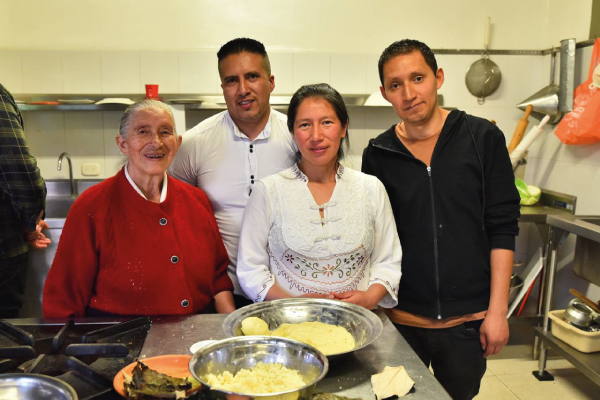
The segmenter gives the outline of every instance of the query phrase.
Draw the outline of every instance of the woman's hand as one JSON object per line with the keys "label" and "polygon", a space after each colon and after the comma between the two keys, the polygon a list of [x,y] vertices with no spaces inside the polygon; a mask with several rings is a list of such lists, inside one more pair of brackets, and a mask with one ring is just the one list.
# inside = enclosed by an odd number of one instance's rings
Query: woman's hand
{"label": "woman's hand", "polygon": [[354,290],[342,293],[331,293],[329,298],[333,298],[361,306],[370,310],[376,308],[379,302],[387,293],[386,288],[380,284],[372,284],[367,291]]}

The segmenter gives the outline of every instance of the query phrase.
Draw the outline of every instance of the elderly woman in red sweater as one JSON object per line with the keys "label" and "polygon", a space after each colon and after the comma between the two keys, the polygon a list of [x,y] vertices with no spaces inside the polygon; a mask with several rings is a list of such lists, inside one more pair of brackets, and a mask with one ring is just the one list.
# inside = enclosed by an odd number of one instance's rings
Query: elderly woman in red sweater
{"label": "elderly woman in red sweater", "polygon": [[68,317],[122,315],[170,315],[209,312],[229,313],[235,309],[231,292],[233,287],[226,271],[228,259],[210,204],[204,192],[197,188],[177,181],[166,173],[181,143],[181,138],[176,132],[172,111],[162,102],[146,100],[130,106],[123,114],[116,142],[121,152],[128,157],[127,163],[116,175],[85,191],[72,206],[65,223],[57,253],[45,284],[43,300],[44,317]]}

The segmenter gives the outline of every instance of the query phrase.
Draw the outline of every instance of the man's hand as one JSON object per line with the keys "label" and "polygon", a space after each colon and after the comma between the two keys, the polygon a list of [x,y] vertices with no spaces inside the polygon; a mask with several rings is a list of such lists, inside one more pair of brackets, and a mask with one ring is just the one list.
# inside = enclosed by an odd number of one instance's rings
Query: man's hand
{"label": "man's hand", "polygon": [[47,223],[43,220],[39,220],[36,226],[36,230],[32,232],[25,231],[26,241],[34,248],[42,249],[46,248],[51,243],[50,239],[46,238],[44,234],[42,233],[42,229],[48,229],[49,227]]}
{"label": "man's hand", "polygon": [[480,328],[480,340],[483,350],[485,351],[484,356],[486,358],[491,355],[498,354],[503,347],[507,344],[509,337],[509,329],[506,314],[499,313],[495,314],[488,313]]}

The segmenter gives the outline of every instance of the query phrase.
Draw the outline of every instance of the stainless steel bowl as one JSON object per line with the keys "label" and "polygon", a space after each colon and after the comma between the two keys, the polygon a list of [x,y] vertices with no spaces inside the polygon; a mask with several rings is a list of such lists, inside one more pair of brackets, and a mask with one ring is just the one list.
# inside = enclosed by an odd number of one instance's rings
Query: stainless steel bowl
{"label": "stainless steel bowl", "polygon": [[53,377],[36,374],[16,373],[0,374],[0,399],[38,400],[77,400],[78,397],[73,387],[62,381]]}
{"label": "stainless steel bowl", "polygon": [[[193,355],[189,363],[189,370],[195,378],[202,383],[204,391],[214,400],[223,400],[235,398],[235,400],[257,399],[266,400],[299,400],[310,399],[315,389],[316,385],[327,373],[329,364],[325,355],[310,345],[290,339],[266,336],[246,336],[242,337],[234,337],[217,341],[202,348]],[[237,373],[240,369],[254,367],[258,362],[269,363],[280,363],[289,368],[298,370],[306,384],[302,388],[274,393],[258,394],[237,393],[219,389],[213,389],[204,378],[211,373],[217,375],[227,371],[233,374]]]}
{"label": "stainless steel bowl", "polygon": [[356,305],[336,300],[299,298],[290,298],[251,304],[235,311],[227,316],[223,323],[223,330],[227,336],[243,336],[241,321],[248,317],[258,317],[262,319],[268,324],[271,331],[276,330],[282,323],[299,323],[307,321],[318,321],[328,324],[344,327],[354,338],[356,345],[354,349],[350,351],[328,355],[329,357],[347,353],[360,349],[374,342],[381,334],[383,325],[379,317],[369,310]]}
{"label": "stainless steel bowl", "polygon": [[597,315],[590,307],[578,299],[572,299],[569,304],[564,313],[564,318],[569,322],[577,327],[586,328],[590,327]]}

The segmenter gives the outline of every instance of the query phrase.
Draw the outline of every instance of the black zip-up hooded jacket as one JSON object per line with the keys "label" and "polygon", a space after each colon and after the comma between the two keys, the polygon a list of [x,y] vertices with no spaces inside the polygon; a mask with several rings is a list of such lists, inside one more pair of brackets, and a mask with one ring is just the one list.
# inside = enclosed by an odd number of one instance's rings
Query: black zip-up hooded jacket
{"label": "black zip-up hooded jacket", "polygon": [[514,250],[515,238],[518,234],[519,202],[520,198],[514,183],[514,176],[503,133],[489,121],[454,110],[448,115],[433,152],[430,168],[414,157],[396,136],[395,126],[370,141],[363,154],[362,171],[381,179],[389,195],[403,252],[402,268],[403,274],[400,284],[397,308],[413,313],[437,319],[468,314],[488,310],[490,295],[490,251],[494,248]]}

